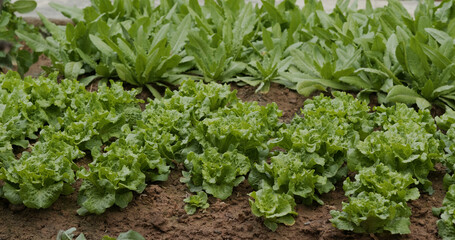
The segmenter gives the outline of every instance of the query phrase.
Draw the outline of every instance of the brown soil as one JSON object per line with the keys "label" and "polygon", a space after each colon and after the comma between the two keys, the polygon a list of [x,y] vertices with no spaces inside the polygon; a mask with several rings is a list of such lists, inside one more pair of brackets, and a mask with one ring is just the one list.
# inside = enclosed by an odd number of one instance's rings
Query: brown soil
{"label": "brown soil", "polygon": [[[342,182],[338,184],[336,190],[322,196],[325,205],[321,206],[316,205],[308,206],[298,204],[296,209],[299,214],[293,226],[280,226],[275,233],[267,229],[260,218],[256,218],[251,212],[248,200],[248,194],[253,190],[246,181],[234,189],[233,195],[223,202],[212,197],[209,198],[210,207],[204,211],[199,211],[195,214],[190,216],[185,213],[183,199],[190,194],[187,187],[179,181],[182,169],[181,165],[172,171],[168,181],[161,183],[154,183],[149,185],[142,194],[136,195],[131,203],[124,209],[116,207],[109,209],[103,215],[77,216],[77,191],[68,196],[62,196],[48,209],[36,210],[10,204],[4,199],[0,199],[0,211],[2,215],[0,226],[0,240],[13,239],[54,239],[59,230],[65,230],[73,227],[77,227],[77,233],[83,232],[88,239],[99,239],[105,235],[116,236],[131,229],[139,232],[147,239],[341,239],[418,239],[427,240],[438,239],[436,224],[437,218],[432,215],[432,207],[440,207],[445,194],[442,185],[444,171],[439,164],[436,171],[430,174],[429,178],[433,183],[435,193],[431,196],[423,193],[419,199],[409,203],[413,213],[411,220],[411,234],[404,236],[356,234],[336,229],[331,225],[329,212],[334,209],[341,210],[341,202],[347,200],[342,189]],[[293,91],[278,85],[273,84],[268,94],[256,94],[254,87],[239,87],[235,85],[231,85],[233,89],[237,89],[237,95],[244,101],[257,101],[261,104],[276,102],[278,106],[283,112],[283,121],[289,121],[303,105],[305,98]],[[83,158],[77,163],[81,166],[87,166],[89,159]],[[42,58],[40,64],[50,64]],[[80,185],[80,180],[73,186],[77,189]],[[39,74],[39,67],[37,72],[30,71],[31,75]],[[143,93],[141,97],[145,98],[147,94]]]}

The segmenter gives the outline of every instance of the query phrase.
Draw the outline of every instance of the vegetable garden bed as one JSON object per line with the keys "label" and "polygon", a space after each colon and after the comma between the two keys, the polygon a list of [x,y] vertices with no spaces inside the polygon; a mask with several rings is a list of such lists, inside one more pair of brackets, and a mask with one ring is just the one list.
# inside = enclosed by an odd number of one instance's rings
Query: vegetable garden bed
{"label": "vegetable garden bed", "polygon": [[[429,180],[433,183],[434,195],[422,193],[419,199],[409,202],[412,211],[411,222],[411,235],[378,235],[358,234],[334,228],[329,220],[331,210],[341,210],[341,203],[349,200],[344,195],[341,180],[336,186],[335,190],[321,196],[325,204],[321,206],[317,204],[310,205],[298,204],[296,208],[298,215],[293,226],[280,226],[275,233],[265,227],[262,219],[254,216],[248,203],[248,193],[254,191],[246,180],[234,189],[232,196],[223,201],[209,196],[210,207],[193,215],[186,215],[183,199],[190,195],[187,186],[180,182],[182,165],[173,170],[166,182],[149,184],[142,194],[136,194],[132,202],[124,209],[117,207],[111,208],[101,215],[78,216],[76,212],[79,207],[77,197],[81,181],[79,179],[74,185],[77,191],[67,196],[62,196],[48,209],[35,210],[11,204],[5,199],[0,200],[0,211],[3,215],[0,227],[0,239],[54,239],[59,230],[77,227],[77,233],[83,232],[88,239],[99,239],[105,235],[116,236],[120,233],[132,229],[140,233],[147,239],[423,239],[438,239],[436,221],[439,219],[432,214],[432,207],[441,207],[445,192],[441,183],[445,171],[439,163],[435,172],[430,173]],[[270,91],[266,94],[255,93],[255,87],[232,85],[231,89],[237,90],[237,96],[243,101],[257,101],[261,105],[275,102],[283,113],[282,121],[289,122],[302,106],[306,98],[291,90],[277,84],[272,84]],[[47,58],[43,58],[26,74],[37,75],[40,71],[37,65],[49,65]],[[77,161],[78,166],[87,166],[91,159],[85,158]],[[139,96],[144,99],[152,96],[148,91],[143,91]],[[92,90],[97,90],[97,82],[86,88]],[[354,174],[348,174],[352,178]]]}
{"label": "vegetable garden bed", "polygon": [[[398,1],[390,0],[387,7],[375,9],[368,0],[365,8],[360,10],[348,0],[340,0],[332,13],[326,13],[318,0],[308,0],[301,9],[291,0],[277,4],[272,0],[263,0],[261,7],[241,0],[219,1],[206,0],[203,6],[195,0],[163,0],[158,7],[148,0],[92,0],[92,6],[83,10],[56,4],[51,5],[73,20],[65,26],[55,25],[41,15],[42,29],[28,24],[13,14],[31,11],[37,5],[33,0],[1,1],[0,31],[1,71],[14,70],[0,76],[0,205],[4,217],[0,226],[0,238],[49,239],[68,240],[83,232],[88,239],[97,239],[105,235],[115,236],[130,229],[137,231],[118,235],[120,239],[140,233],[147,239],[284,239],[438,239],[452,239],[455,235],[455,68],[454,60],[455,0],[447,0],[436,6],[432,0],[421,1],[412,18]],[[21,77],[38,58],[26,75],[45,75],[38,78]]]}

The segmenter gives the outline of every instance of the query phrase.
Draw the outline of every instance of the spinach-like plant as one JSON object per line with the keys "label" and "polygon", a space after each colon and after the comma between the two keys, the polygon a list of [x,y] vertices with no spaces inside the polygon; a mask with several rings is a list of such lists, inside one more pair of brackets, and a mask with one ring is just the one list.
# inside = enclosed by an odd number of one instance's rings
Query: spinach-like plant
{"label": "spinach-like plant", "polygon": [[15,33],[16,30],[38,33],[38,29],[32,25],[28,24],[20,17],[16,16],[16,13],[27,13],[32,11],[36,8],[37,4],[34,0],[20,0],[13,2],[10,0],[1,0],[0,5],[0,70],[4,71],[13,69],[19,72],[22,77],[28,70],[30,66],[38,60],[38,54],[27,50],[17,37]]}
{"label": "spinach-like plant", "polygon": [[[149,83],[166,80],[174,70],[178,72],[188,69],[188,59],[182,59],[185,55],[182,51],[186,36],[191,26],[191,20],[189,16],[185,18],[173,17],[178,15],[178,4],[176,3],[171,6],[164,3],[154,9],[150,1],[139,0],[131,1],[125,1],[117,0],[113,2],[106,0],[91,0],[93,5],[82,10],[75,8],[70,8],[57,4],[50,5],[75,21],[75,25],[67,24],[66,28],[61,28],[50,22],[43,15],[39,16],[52,36],[45,39],[37,33],[32,33],[22,30],[16,31],[17,35],[26,41],[29,46],[37,52],[42,52],[51,58],[53,65],[48,71],[58,70],[61,74],[68,78],[77,78],[81,75],[85,75],[84,82],[86,84],[98,77],[102,78],[117,77],[124,81],[137,86],[146,85],[154,95],[159,96],[157,92]],[[96,76],[86,76],[94,73]],[[179,68],[175,68],[182,62]]]}

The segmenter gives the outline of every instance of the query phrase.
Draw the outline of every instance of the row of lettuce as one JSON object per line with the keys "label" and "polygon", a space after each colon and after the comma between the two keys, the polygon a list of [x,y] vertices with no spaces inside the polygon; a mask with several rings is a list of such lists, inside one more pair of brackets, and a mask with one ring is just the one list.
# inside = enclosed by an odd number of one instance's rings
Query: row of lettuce
{"label": "row of lettuce", "polygon": [[[197,0],[163,0],[156,6],[152,0],[91,0],[91,6],[82,9],[55,4],[50,4],[74,22],[63,27],[57,26],[40,14],[47,33],[45,37],[39,32],[17,24],[16,18],[10,18],[15,11],[31,9],[15,7],[7,0],[4,8],[9,14],[2,15],[0,31],[8,32],[8,41],[14,41],[14,33],[34,51],[33,57],[42,52],[52,60],[53,65],[45,70],[58,72],[70,79],[82,77],[85,84],[96,78],[116,78],[137,86],[146,86],[155,93],[155,84],[177,84],[189,76],[207,81],[228,82],[233,81],[256,86],[262,91],[267,91],[274,81],[307,95],[316,90],[334,89],[360,91],[359,98],[367,98],[371,94],[377,94],[380,103],[394,102],[415,103],[422,109],[428,108],[433,104],[455,108],[455,72],[454,67],[455,7],[454,0],[445,0],[435,5],[434,0],[421,0],[412,16],[398,0],[389,0],[387,7],[373,8],[370,0],[366,1],[366,9],[357,9],[357,1],[338,0],[332,13],[326,12],[319,0],[306,0],[303,7],[296,6],[296,0],[285,0],[278,3],[273,0],[262,0],[260,5],[243,0],[220,1],[206,0],[202,6]],[[32,60],[26,51],[21,51],[16,58],[22,73]],[[18,0],[24,5],[33,1],[27,0]]]}
{"label": "row of lettuce", "polygon": [[[314,201],[323,204],[319,196],[334,189],[337,182],[345,178],[350,170],[358,172],[353,181],[347,177],[343,187],[349,199],[341,211],[332,211],[332,222],[337,228],[356,232],[406,234],[409,230],[411,212],[407,202],[418,198],[421,190],[429,193],[433,192],[428,175],[440,161],[453,171],[455,142],[455,113],[450,111],[435,120],[446,135],[439,130],[428,110],[416,111],[401,103],[390,107],[378,106],[372,112],[367,104],[346,93],[333,92],[333,98],[320,95],[306,101],[301,113],[288,124],[280,122],[281,113],[275,104],[260,106],[255,102],[241,102],[226,85],[197,83],[191,80],[184,81],[179,90],[172,92],[168,90],[163,98],[150,101],[142,112],[136,98],[138,90],[125,91],[120,83],[100,84],[97,91],[89,92],[77,81],[62,80],[59,84],[55,76],[21,79],[18,73],[0,74],[0,180],[4,182],[0,189],[0,196],[15,204],[22,204],[31,208],[48,208],[61,196],[74,192],[73,185],[77,179],[83,179],[78,194],[79,214],[101,214],[114,205],[124,208],[134,197],[134,193],[142,193],[149,182],[166,181],[171,169],[181,163],[185,168],[181,179],[195,195],[185,199],[187,212],[192,215],[199,208],[207,208],[207,194],[223,200],[231,196],[233,189],[247,178],[253,188],[250,203],[253,214],[263,218],[267,227],[275,231],[280,222],[291,226],[294,222],[296,203],[310,204]],[[451,186],[440,212],[442,217],[438,224],[442,235],[455,229],[453,199],[455,188]],[[445,179],[447,187],[454,181],[448,174]],[[80,158],[90,158],[94,160],[86,165]]]}
{"label": "row of lettuce", "polygon": [[434,215],[439,216],[441,218],[437,223],[440,235],[445,239],[453,239],[453,236],[455,236],[455,173],[454,175],[455,167],[455,112],[449,111],[440,118],[436,119],[439,127],[446,132],[447,130],[446,135],[441,136],[446,147],[445,149],[446,155],[444,161],[444,165],[446,166],[448,173],[444,177],[443,181],[445,190],[447,189],[446,195],[443,201],[443,206],[439,208],[434,208],[433,211]]}

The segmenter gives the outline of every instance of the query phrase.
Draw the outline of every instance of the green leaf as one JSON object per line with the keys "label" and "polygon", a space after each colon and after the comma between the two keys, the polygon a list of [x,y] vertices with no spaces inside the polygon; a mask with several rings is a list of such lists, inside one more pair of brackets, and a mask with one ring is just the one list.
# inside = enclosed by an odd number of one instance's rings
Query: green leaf
{"label": "green leaf", "polygon": [[118,236],[117,240],[144,240],[146,239],[139,234],[139,233],[132,230],[127,231],[129,232],[123,233],[122,233]]}
{"label": "green leaf", "polygon": [[90,184],[85,181],[82,185],[79,191],[78,202],[81,206],[81,208],[77,210],[79,215],[85,215],[85,211],[92,213],[99,214],[104,213],[106,209],[114,205],[115,201],[115,192],[114,188],[111,183],[106,180],[99,180],[99,186],[97,186]]}
{"label": "green leaf", "polygon": [[72,19],[76,23],[80,22],[84,20],[84,16],[83,11],[79,8],[72,6],[62,5],[54,2],[50,2],[49,5],[50,6],[56,10],[60,12],[65,16]]}
{"label": "green leaf", "polygon": [[431,105],[428,101],[423,98],[417,93],[413,90],[407,87],[401,85],[397,85],[392,88],[389,92],[386,98],[386,101],[391,102],[400,102],[408,104],[412,104],[419,103],[419,108],[424,109],[430,107]]}
{"label": "green leaf", "polygon": [[128,66],[125,65],[120,63],[113,63],[113,64],[120,79],[129,83],[136,86],[140,85],[135,79],[133,76],[133,74],[128,67]]}
{"label": "green leaf", "polygon": [[33,0],[18,0],[14,2],[13,2],[11,6],[12,10],[20,13],[27,13],[32,11],[37,7],[37,3]]}
{"label": "green leaf", "polygon": [[11,185],[7,183],[5,183],[5,184],[2,188],[3,193],[3,197],[4,197],[13,204],[22,204],[22,200],[19,193],[20,189],[17,189],[15,188]]}
{"label": "green leaf", "polygon": [[78,76],[84,73],[83,69],[82,68],[83,65],[82,62],[69,62],[65,64],[65,77],[68,79],[78,79]]}
{"label": "green leaf", "polygon": [[43,52],[47,51],[50,47],[48,44],[41,35],[36,33],[32,33],[21,30],[22,31],[16,31],[16,35],[21,39],[25,41],[30,48],[37,52]]}
{"label": "green leaf", "polygon": [[132,201],[133,197],[133,196],[132,192],[128,191],[129,192],[121,193],[116,193],[115,196],[115,204],[120,207],[123,208],[127,207],[128,203]]}
{"label": "green leaf", "polygon": [[94,45],[103,55],[108,56],[112,56],[114,52],[114,50],[100,38],[94,35],[90,34],[89,37],[92,42]]}
{"label": "green leaf", "polygon": [[170,39],[170,44],[172,47],[172,49],[171,53],[176,54],[185,44],[185,40],[187,39],[187,35],[190,29],[192,21],[191,22],[191,17],[190,15],[186,15],[182,20],[179,25],[176,29],[175,31],[175,35],[171,38]]}
{"label": "green leaf", "polygon": [[452,41],[452,38],[445,32],[441,31],[437,29],[431,28],[425,28],[425,31],[429,34],[437,41],[442,45],[443,44],[448,41]]}
{"label": "green leaf", "polygon": [[58,199],[63,189],[63,182],[59,182],[45,187],[36,187],[29,183],[20,184],[21,188],[19,193],[23,201],[24,205],[30,208],[37,208],[35,209],[47,208]]}

